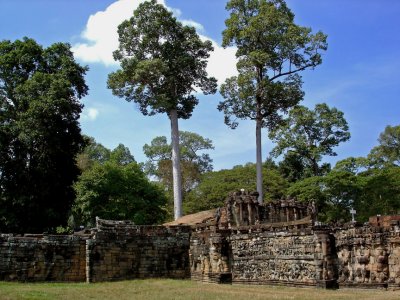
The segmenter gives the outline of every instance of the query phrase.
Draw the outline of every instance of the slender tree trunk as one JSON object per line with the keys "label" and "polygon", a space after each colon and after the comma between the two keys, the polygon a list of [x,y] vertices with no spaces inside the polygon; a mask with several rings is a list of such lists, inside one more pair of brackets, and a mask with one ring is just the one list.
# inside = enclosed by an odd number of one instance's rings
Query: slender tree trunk
{"label": "slender tree trunk", "polygon": [[257,185],[257,191],[259,194],[258,201],[261,205],[263,202],[263,190],[262,163],[262,149],[261,136],[262,120],[258,118],[257,117],[256,124],[256,170],[257,176],[256,174],[257,180],[256,179]]}
{"label": "slender tree trunk", "polygon": [[172,157],[173,179],[173,183],[174,205],[174,219],[176,220],[182,216],[182,181],[180,161],[179,139],[178,118],[177,114],[177,110],[171,110],[169,114],[170,119],[171,123],[171,130],[172,152]]}

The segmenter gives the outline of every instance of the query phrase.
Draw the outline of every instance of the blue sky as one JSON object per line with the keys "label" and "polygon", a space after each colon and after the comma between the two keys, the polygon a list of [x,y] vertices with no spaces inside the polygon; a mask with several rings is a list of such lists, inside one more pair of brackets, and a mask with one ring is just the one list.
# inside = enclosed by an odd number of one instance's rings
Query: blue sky
{"label": "blue sky", "polygon": [[[329,48],[323,58],[323,64],[312,71],[303,72],[305,96],[302,104],[312,108],[317,103],[325,102],[343,111],[349,124],[352,137],[350,141],[335,148],[339,156],[325,159],[331,163],[349,156],[365,156],[377,142],[377,138],[387,125],[399,125],[400,109],[400,58],[400,0],[286,0],[295,15],[297,24],[311,27],[314,31],[321,30],[328,35]],[[81,121],[82,132],[95,138],[110,149],[122,143],[130,148],[137,161],[146,161],[141,147],[146,143],[150,143],[153,138],[161,135],[170,136],[170,126],[166,115],[147,117],[141,115],[135,105],[113,96],[106,86],[107,75],[119,67],[111,60],[111,51],[115,49],[116,25],[129,16],[140,0],[0,0],[0,39],[16,40],[27,35],[46,47],[55,42],[68,42],[72,45],[78,61],[90,67],[86,79],[90,89],[89,95],[82,100],[85,106]],[[255,124],[249,121],[242,121],[236,130],[229,129],[223,122],[223,114],[215,109],[222,96],[216,95],[200,96],[200,103],[196,108],[191,119],[180,121],[180,130],[193,131],[213,140],[216,149],[209,153],[214,160],[214,169],[230,168],[236,165],[255,161]],[[221,81],[234,74],[234,49],[221,49],[220,43],[226,17],[225,0],[164,0],[164,4],[174,11],[175,15],[185,23],[195,25],[201,35],[214,41],[215,53],[210,60],[210,73]],[[263,155],[264,159],[273,146],[263,133]]]}

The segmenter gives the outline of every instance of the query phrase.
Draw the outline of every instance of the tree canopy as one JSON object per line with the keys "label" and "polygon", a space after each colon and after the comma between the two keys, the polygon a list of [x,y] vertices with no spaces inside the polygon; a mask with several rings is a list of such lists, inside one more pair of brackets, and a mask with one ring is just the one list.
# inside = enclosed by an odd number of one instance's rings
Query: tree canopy
{"label": "tree canopy", "polygon": [[380,135],[378,141],[379,145],[373,148],[370,153],[368,158],[372,161],[373,164],[388,165],[393,165],[400,166],[400,125],[396,126],[392,126],[388,125],[385,129]]}
{"label": "tree canopy", "polygon": [[72,185],[80,173],[75,161],[75,156],[82,150],[84,143],[78,121],[82,108],[79,99],[87,94],[88,88],[83,77],[88,69],[76,63],[68,44],[56,43],[47,48],[43,48],[32,39],[26,38],[13,42],[6,40],[0,42],[0,208],[0,231],[29,232],[42,232],[67,223],[68,213],[74,197]]}
{"label": "tree canopy", "polygon": [[122,68],[109,75],[108,86],[115,95],[138,104],[140,111],[145,115],[153,115],[157,113],[167,113],[171,123],[172,154],[174,186],[175,218],[181,217],[182,211],[181,178],[180,162],[178,118],[188,119],[198,103],[198,99],[194,93],[197,89],[206,94],[216,93],[216,79],[208,76],[206,69],[209,53],[213,49],[210,41],[202,41],[193,27],[182,25],[163,5],[157,4],[155,0],[151,0],[140,4],[134,12],[133,17],[119,25],[118,29],[119,39],[119,49],[114,52],[114,59],[120,62]]}
{"label": "tree canopy", "polygon": [[[337,162],[333,169],[322,176],[315,176],[298,180],[291,184],[287,191],[289,195],[293,196],[303,201],[308,201],[313,200],[317,202],[319,210],[319,216],[321,221],[332,222],[345,222],[350,220],[349,208],[353,208],[357,210],[356,221],[367,222],[370,216],[378,215],[398,214],[400,211],[400,167],[396,165],[394,159],[389,159],[396,150],[385,152],[378,154],[381,149],[383,143],[373,148],[367,157],[349,157]],[[387,136],[382,139],[386,134],[386,129],[380,136],[379,142],[386,140]],[[386,128],[394,128],[390,126]]]}
{"label": "tree canopy", "polygon": [[93,138],[89,138],[90,142],[84,151],[82,155],[87,155],[92,158],[89,163],[76,183],[74,187],[77,194],[72,211],[72,217],[71,226],[76,227],[81,225],[88,226],[94,226],[96,216],[106,219],[123,220],[131,220],[136,224],[155,224],[164,220],[165,216],[165,212],[166,198],[162,190],[156,185],[150,182],[141,168],[135,161],[128,148],[120,143],[115,149],[110,150],[98,143]]}
{"label": "tree canopy", "polygon": [[[202,175],[199,183],[187,196],[184,206],[185,212],[192,213],[218,207],[223,206],[226,198],[230,192],[242,189],[253,191],[256,187],[256,164],[248,163],[249,164],[236,166],[231,169],[209,172]],[[285,195],[288,184],[286,180],[281,176],[276,168],[269,168],[264,164],[264,171],[266,175],[263,184],[266,201],[279,199]]]}
{"label": "tree canopy", "polygon": [[310,28],[299,26],[294,23],[294,15],[283,0],[230,0],[226,7],[230,14],[229,18],[225,21],[226,27],[223,33],[223,46],[237,45],[236,55],[238,59],[237,67],[239,75],[227,79],[220,89],[223,100],[217,108],[225,113],[225,123],[234,129],[238,124],[237,119],[250,119],[256,121],[257,190],[260,195],[259,201],[262,201],[262,166],[261,143],[261,127],[272,129],[282,120],[282,114],[295,105],[303,98],[302,81],[298,73],[308,68],[314,68],[322,62],[321,52],[327,49],[326,36],[321,32],[312,35]]}
{"label": "tree canopy", "polygon": [[[199,174],[213,170],[212,161],[208,153],[201,153],[202,151],[215,149],[211,140],[193,132],[184,131],[180,131],[180,145],[181,161],[193,166]],[[169,161],[170,162],[172,158],[171,152],[172,146],[167,140],[166,136],[160,136],[155,138],[151,141],[150,145],[146,144],[143,147],[144,153],[148,159],[145,165],[145,170],[151,175],[157,176],[159,179],[163,179],[166,170],[162,170],[162,164]],[[171,174],[171,170],[167,173]]]}
{"label": "tree canopy", "polygon": [[[202,174],[213,170],[212,161],[208,153],[203,152],[214,148],[211,140],[193,132],[181,131],[180,136],[181,169],[182,171],[182,189],[184,202],[186,201],[187,194],[201,182],[202,178]],[[153,139],[149,145],[145,144],[143,148],[144,152],[148,159],[144,166],[145,171],[151,176],[155,176],[165,189],[168,195],[171,195],[173,183],[172,171],[171,150],[172,146],[164,135]],[[168,204],[168,211],[172,210]]]}
{"label": "tree canopy", "polygon": [[295,157],[306,165],[302,169],[309,168],[314,176],[321,175],[323,170],[318,164],[324,155],[335,156],[338,154],[332,149],[341,143],[350,139],[350,134],[347,122],[342,112],[335,108],[330,108],[326,103],[316,105],[314,111],[302,106],[298,106],[292,109],[284,123],[270,131],[269,136],[272,141],[277,143],[271,154],[276,157],[284,153],[286,157]]}

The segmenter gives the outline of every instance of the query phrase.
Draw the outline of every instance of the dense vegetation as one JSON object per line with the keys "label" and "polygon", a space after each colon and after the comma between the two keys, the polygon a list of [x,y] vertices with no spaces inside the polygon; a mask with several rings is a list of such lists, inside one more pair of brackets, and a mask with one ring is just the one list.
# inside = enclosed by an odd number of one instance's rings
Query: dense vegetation
{"label": "dense vegetation", "polygon": [[[294,15],[283,0],[230,0],[227,5],[230,15],[226,22],[227,27],[223,34],[223,46],[237,45],[238,76],[227,79],[220,89],[223,100],[217,108],[225,113],[225,123],[235,129],[238,119],[250,119],[256,121],[257,162],[213,172],[211,155],[207,151],[214,149],[212,141],[195,133],[178,131],[178,118],[189,119],[198,101],[194,92],[200,90],[207,94],[216,92],[216,79],[208,77],[205,69],[212,46],[210,41],[202,41],[193,27],[183,25],[164,7],[153,1],[142,3],[131,19],[119,26],[120,46],[113,56],[121,63],[121,69],[109,75],[108,85],[115,95],[138,104],[142,114],[166,113],[171,121],[171,143],[165,136],[157,137],[143,147],[148,162],[137,163],[127,147],[121,144],[112,150],[81,134],[78,120],[83,106],[79,101],[88,91],[84,78],[87,68],[76,63],[68,44],[59,43],[44,48],[31,39],[0,42],[0,232],[32,232],[55,231],[58,225],[60,232],[81,226],[93,226],[96,217],[111,219],[129,219],[138,224],[155,224],[180,215],[182,203],[186,214],[221,206],[228,193],[237,189],[259,190],[263,202],[286,197],[295,197],[302,201],[316,201],[321,222],[341,222],[350,220],[349,208],[356,208],[358,221],[366,221],[370,215],[400,213],[400,126],[387,126],[378,139],[378,145],[365,157],[350,157],[337,162],[333,167],[324,161],[325,156],[337,156],[336,147],[350,139],[350,131],[343,112],[324,103],[318,104],[313,109],[297,104],[303,99],[302,82],[298,72],[318,66],[322,61],[321,52],[327,49],[326,36],[320,32],[312,34],[311,29],[294,24]],[[261,164],[261,127],[268,128],[269,137],[275,144],[268,159]]]}
{"label": "dense vegetation", "polygon": [[58,43],[44,48],[31,39],[26,38],[13,42],[5,40],[0,42],[0,231],[39,232],[66,224],[68,212],[74,199],[72,184],[80,174],[75,162],[75,156],[82,150],[84,143],[78,121],[82,106],[78,100],[87,94],[88,89],[83,78],[88,68],[77,65],[68,44]]}
{"label": "dense vegetation", "polygon": [[81,225],[87,227],[94,226],[96,217],[105,219],[122,220],[131,220],[136,224],[156,224],[164,220],[165,214],[166,197],[160,188],[156,184],[149,181],[139,164],[136,163],[128,148],[121,144],[113,150],[109,150],[102,145],[97,143],[91,138],[83,153],[78,156],[78,162],[82,169],[82,173],[74,186],[76,193],[76,199],[72,207],[72,211],[69,220],[70,227],[75,228]]}

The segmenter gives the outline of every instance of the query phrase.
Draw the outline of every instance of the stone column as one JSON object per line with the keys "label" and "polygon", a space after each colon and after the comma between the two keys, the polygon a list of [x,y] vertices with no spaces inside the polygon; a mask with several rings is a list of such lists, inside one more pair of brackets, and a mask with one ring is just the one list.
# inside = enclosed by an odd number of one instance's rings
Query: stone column
{"label": "stone column", "polygon": [[86,282],[89,283],[93,282],[92,273],[92,268],[91,253],[93,245],[93,240],[91,239],[87,239],[86,242]]}
{"label": "stone column", "polygon": [[287,207],[285,208],[286,212],[286,222],[289,222],[290,220],[290,207]]}
{"label": "stone column", "polygon": [[315,232],[317,245],[316,246],[315,261],[317,273],[317,287],[324,288],[338,288],[337,277],[337,267],[335,263],[334,257],[335,253],[331,253],[332,246],[334,246],[330,244],[335,241],[330,235],[328,231],[319,231]]}
{"label": "stone column", "polygon": [[250,200],[247,205],[248,213],[248,220],[249,224],[247,225],[254,225],[254,219],[252,207]]}
{"label": "stone column", "polygon": [[243,203],[241,202],[239,202],[239,222],[238,226],[241,226],[243,222]]}
{"label": "stone column", "polygon": [[396,234],[397,236],[391,238],[390,243],[390,254],[388,258],[389,272],[388,286],[391,288],[395,289],[399,289],[400,287],[400,237],[398,231]]}

